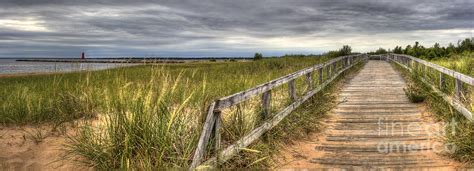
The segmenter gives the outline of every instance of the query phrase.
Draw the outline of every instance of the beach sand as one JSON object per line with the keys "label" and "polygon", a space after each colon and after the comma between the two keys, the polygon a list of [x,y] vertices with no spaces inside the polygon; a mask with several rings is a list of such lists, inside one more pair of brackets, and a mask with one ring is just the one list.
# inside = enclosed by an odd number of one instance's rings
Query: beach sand
{"label": "beach sand", "polygon": [[26,126],[15,126],[13,127],[0,127],[0,170],[94,170],[91,168],[81,166],[71,161],[66,160],[62,160],[62,156],[64,156],[63,146],[67,139],[66,134],[51,131],[51,128],[47,126],[38,127]]}

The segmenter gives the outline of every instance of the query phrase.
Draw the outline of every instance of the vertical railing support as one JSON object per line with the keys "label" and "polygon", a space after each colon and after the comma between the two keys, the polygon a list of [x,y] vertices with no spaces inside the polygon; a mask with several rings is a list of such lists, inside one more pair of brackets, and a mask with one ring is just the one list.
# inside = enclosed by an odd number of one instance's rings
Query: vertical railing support
{"label": "vertical railing support", "polygon": [[216,120],[214,108],[215,109],[218,103],[214,102],[209,106],[208,111],[202,132],[196,150],[195,154],[193,157],[193,161],[191,164],[190,169],[193,169],[200,165],[205,152],[206,152],[206,148],[208,144],[212,131],[213,128]]}
{"label": "vertical railing support", "polygon": [[348,65],[348,58],[344,58],[343,61],[343,68],[346,68]]}
{"label": "vertical railing support", "polygon": [[445,78],[443,73],[441,72],[439,72],[439,79],[440,77],[439,84],[439,88],[442,92],[445,88]]}
{"label": "vertical railing support", "polygon": [[296,89],[295,80],[290,80],[288,83],[289,90],[289,94],[291,101],[295,101],[297,100]]}
{"label": "vertical railing support", "polygon": [[419,69],[418,65],[419,66],[418,62],[414,61],[414,69],[415,73],[418,73],[418,67]]}
{"label": "vertical railing support", "polygon": [[313,88],[313,74],[314,73],[310,72],[306,74],[306,80],[308,87],[308,91],[312,90]]}
{"label": "vertical railing support", "polygon": [[220,160],[219,154],[221,150],[221,115],[221,111],[215,111],[214,113],[215,121],[214,128],[213,132],[214,131],[215,149],[216,157],[217,161],[216,165],[218,165]]}
{"label": "vertical railing support", "polygon": [[426,65],[422,64],[423,68],[423,72],[422,70],[424,78],[425,79],[427,79],[428,73],[427,75],[428,69],[428,67]]}
{"label": "vertical railing support", "polygon": [[262,107],[263,111],[262,112],[263,116],[262,119],[265,120],[269,118],[270,113],[271,97],[271,90],[267,90],[269,91],[265,91],[262,95]]}
{"label": "vertical railing support", "polygon": [[[270,118],[271,112],[271,90],[267,90],[269,91],[265,91],[262,95],[262,100],[261,98],[262,106],[262,110],[261,123],[263,123],[268,119]],[[267,134],[264,134],[263,136],[263,140],[268,140],[268,138]]]}
{"label": "vertical railing support", "polygon": [[461,100],[462,92],[462,81],[458,79],[455,79],[455,97],[457,100]]}
{"label": "vertical railing support", "polygon": [[326,70],[326,80],[330,79],[331,77],[331,65],[327,65],[326,68],[327,72]]}
{"label": "vertical railing support", "polygon": [[320,86],[323,82],[323,67],[322,67],[320,68],[319,69],[319,75],[318,73],[319,80],[319,84]]}

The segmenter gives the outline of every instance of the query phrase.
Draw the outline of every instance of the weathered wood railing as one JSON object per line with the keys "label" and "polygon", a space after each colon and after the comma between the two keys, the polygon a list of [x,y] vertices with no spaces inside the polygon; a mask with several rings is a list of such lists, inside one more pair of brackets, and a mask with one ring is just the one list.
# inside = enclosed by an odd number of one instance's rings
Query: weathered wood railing
{"label": "weathered wood railing", "polygon": [[[392,61],[398,64],[407,69],[411,72],[415,72],[422,73],[422,76],[420,76],[420,80],[431,87],[434,92],[440,96],[447,102],[455,109],[471,121],[473,120],[472,112],[469,108],[470,106],[466,107],[463,103],[462,98],[468,95],[465,91],[463,84],[470,87],[474,86],[474,78],[446,68],[408,55],[394,54],[389,54],[384,56],[388,59],[386,60]],[[447,79],[446,75],[454,80],[454,95],[453,97],[443,92],[446,89]],[[429,82],[430,76],[434,74],[438,75],[436,79],[438,85],[434,85]],[[468,105],[472,104],[471,100],[467,99]]]}
{"label": "weathered wood railing", "polygon": [[[284,118],[296,108],[335,79],[339,75],[346,70],[359,63],[368,59],[364,53],[359,55],[352,55],[335,58],[324,63],[313,66],[290,74],[241,92],[225,97],[219,99],[212,103],[208,108],[208,112],[193,159],[190,169],[193,169],[202,164],[202,160],[209,142],[212,136],[215,145],[214,150],[216,154],[205,162],[206,165],[214,165],[225,162],[240,151],[241,149],[246,147],[280,122]],[[226,108],[236,105],[262,93],[261,102],[262,100],[263,117],[266,121],[236,142],[225,149],[221,151],[221,111]],[[271,90],[286,83],[288,83],[288,92],[292,103],[281,111],[272,116],[270,113]],[[297,97],[295,79],[305,75],[308,86],[307,92],[301,97]],[[312,76],[314,72],[318,72],[319,78],[318,77],[319,85],[315,88]],[[327,69],[325,82],[323,79],[324,69]]]}

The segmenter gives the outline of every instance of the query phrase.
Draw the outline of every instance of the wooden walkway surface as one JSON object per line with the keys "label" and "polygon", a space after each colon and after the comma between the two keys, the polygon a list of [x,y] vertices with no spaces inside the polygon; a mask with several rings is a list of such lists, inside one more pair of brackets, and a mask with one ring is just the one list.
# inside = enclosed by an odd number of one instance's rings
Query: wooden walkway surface
{"label": "wooden walkway surface", "polygon": [[412,167],[416,168],[431,167],[443,167],[451,165],[446,161],[440,158],[434,151],[444,147],[440,144],[433,141],[433,131],[425,130],[426,122],[422,119],[420,107],[410,102],[404,93],[403,89],[406,84],[400,74],[395,71],[389,63],[384,61],[370,60],[358,74],[343,87],[339,97],[342,102],[333,110],[334,116],[331,120],[330,125],[315,146],[315,151],[307,161],[322,168],[352,168],[356,167],[367,168],[401,168]]}

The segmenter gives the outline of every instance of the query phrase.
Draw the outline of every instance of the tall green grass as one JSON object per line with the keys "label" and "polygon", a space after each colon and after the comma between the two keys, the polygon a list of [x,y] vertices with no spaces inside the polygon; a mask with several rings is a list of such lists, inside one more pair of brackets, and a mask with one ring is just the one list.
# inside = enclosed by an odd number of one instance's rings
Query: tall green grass
{"label": "tall green grass", "polygon": [[[467,52],[467,51],[461,54],[452,55],[452,56],[448,58],[444,58],[436,59],[429,62],[432,62],[442,66],[456,71],[465,74],[469,76],[474,77],[474,53],[472,52]],[[463,91],[462,101],[467,107],[471,109],[471,111],[474,111],[474,87],[471,86],[466,84],[463,84],[464,92]],[[450,84],[447,86],[453,87],[453,80],[448,80]]]}
{"label": "tall green grass", "polygon": [[470,76],[474,78],[474,53],[466,51],[465,53],[452,55],[451,57],[447,58],[441,58],[429,61],[445,67],[456,71]]}
{"label": "tall green grass", "polygon": [[[202,96],[202,90],[193,86],[186,88],[181,87],[186,81],[180,74],[173,80],[168,72],[158,70],[153,73],[145,84],[133,82],[124,83],[121,87],[112,89],[105,89],[103,113],[93,122],[83,126],[79,135],[72,138],[68,148],[70,153],[88,159],[83,161],[89,165],[100,169],[113,168],[144,168],[165,167],[177,167],[186,165],[196,143],[200,124],[199,119],[203,112],[200,107],[196,107],[191,101],[199,101]],[[117,82],[124,78],[117,77]]]}
{"label": "tall green grass", "polygon": [[[49,123],[58,124],[83,118],[84,123],[78,131],[77,136],[72,136],[67,146],[68,158],[72,158],[99,169],[112,168],[128,168],[187,167],[197,141],[206,111],[206,106],[214,99],[235,93],[306,67],[325,61],[325,57],[320,58],[304,57],[302,58],[279,58],[248,62],[227,62],[199,63],[129,67],[92,72],[73,73],[42,76],[29,76],[0,79],[0,98],[1,102],[0,119],[1,124],[36,124]],[[223,139],[229,141],[237,139],[255,127],[258,122],[258,98],[229,110],[224,120],[226,127]],[[286,87],[281,87],[279,92],[275,91],[273,98],[279,98],[288,93]],[[271,104],[276,107],[285,105],[286,100],[278,104]],[[298,80],[297,85],[302,86],[305,80]]]}
{"label": "tall green grass", "polygon": [[118,91],[126,83],[143,84],[148,84],[151,78],[160,82],[166,81],[154,74],[155,70],[167,71],[169,75],[168,82],[180,78],[182,82],[175,89],[197,88],[202,90],[190,100],[194,103],[206,101],[243,90],[264,82],[320,62],[327,58],[305,57],[307,58],[292,58],[270,59],[252,62],[223,62],[178,64],[154,66],[138,66],[90,72],[27,76],[4,78],[0,78],[0,124],[37,124],[47,122],[57,122],[68,121],[89,115],[93,116],[105,107],[104,98],[107,94],[103,90],[109,89],[113,93]]}

